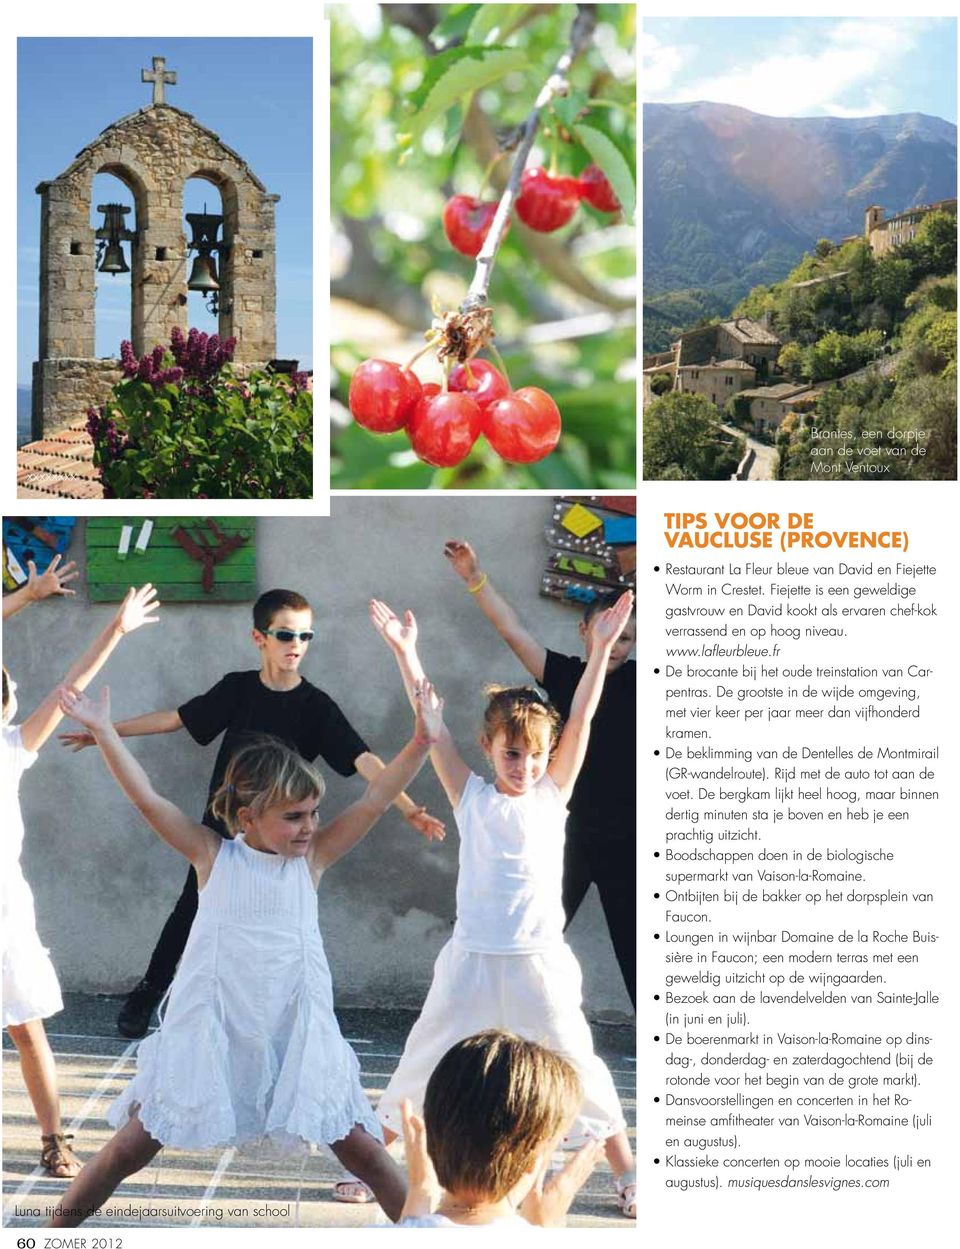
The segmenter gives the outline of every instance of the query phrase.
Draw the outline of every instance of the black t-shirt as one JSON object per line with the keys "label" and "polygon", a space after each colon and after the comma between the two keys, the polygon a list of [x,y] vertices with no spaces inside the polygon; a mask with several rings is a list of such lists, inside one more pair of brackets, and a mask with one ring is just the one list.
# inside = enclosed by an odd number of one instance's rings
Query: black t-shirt
{"label": "black t-shirt", "polygon": [[[606,676],[599,704],[592,723],[586,757],[571,798],[568,834],[586,827],[605,837],[631,839],[635,837],[636,803],[636,666],[634,661],[627,661]],[[547,650],[542,686],[561,715],[566,718],[569,714],[573,696],[586,667],[585,660]]]}
{"label": "black t-shirt", "polygon": [[[311,762],[319,755],[340,775],[349,776],[355,772],[354,760],[369,749],[331,698],[304,678],[294,689],[282,691],[269,690],[261,681],[258,669],[227,674],[210,690],[189,700],[178,708],[178,713],[191,738],[205,746],[223,733],[208,792],[208,803],[221,784],[230,760],[252,735],[267,733],[277,738]],[[203,822],[225,836],[227,829],[206,809]]]}

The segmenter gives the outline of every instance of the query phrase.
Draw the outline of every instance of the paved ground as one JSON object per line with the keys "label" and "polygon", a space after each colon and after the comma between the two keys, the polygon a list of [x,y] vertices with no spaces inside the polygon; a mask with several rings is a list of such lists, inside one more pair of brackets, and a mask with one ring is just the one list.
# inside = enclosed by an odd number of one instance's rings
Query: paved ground
{"label": "paved ground", "polygon": [[760,441],[751,436],[742,429],[727,425],[720,426],[725,432],[744,439],[746,446],[754,451],[755,457],[746,480],[770,480],[775,479],[779,454],[774,446]]}
{"label": "paved ground", "polygon": [[86,429],[86,418],[81,418],[72,422],[68,427],[41,440],[27,443],[17,449],[17,497],[21,499],[39,499],[57,497],[76,499],[99,499],[103,497],[103,490],[99,477],[99,471],[92,465],[93,443]]}
{"label": "paved ground", "polygon": [[[384,1220],[377,1206],[346,1206],[331,1201],[331,1186],[340,1173],[333,1158],[321,1152],[295,1161],[262,1153],[239,1154],[234,1150],[196,1152],[163,1150],[149,1168],[128,1180],[89,1227],[237,1226],[364,1226]],[[46,1022],[60,1077],[63,1116],[82,1158],[89,1158],[110,1136],[104,1110],[134,1069],[136,1045],[116,1035],[114,1023],[120,999],[68,994],[64,1012]],[[37,1167],[39,1135],[23,1085],[15,1049],[4,1032],[3,1053],[3,1145],[4,1225],[37,1226],[65,1188],[67,1182],[43,1177]],[[412,1012],[341,1011],[341,1028],[360,1058],[365,1087],[374,1104],[397,1063],[403,1041],[414,1019]],[[595,1046],[612,1071],[633,1136],[635,1125],[635,1037],[632,1027],[594,1024]],[[599,1167],[579,1196],[569,1219],[570,1226],[628,1228],[636,1226],[617,1213],[609,1170]]]}

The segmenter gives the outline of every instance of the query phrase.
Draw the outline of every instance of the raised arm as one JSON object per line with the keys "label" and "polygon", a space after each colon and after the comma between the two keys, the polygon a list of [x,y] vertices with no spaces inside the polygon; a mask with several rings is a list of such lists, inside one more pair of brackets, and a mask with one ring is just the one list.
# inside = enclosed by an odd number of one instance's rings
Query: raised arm
{"label": "raised arm", "polygon": [[[82,691],[98,672],[123,636],[144,625],[155,623],[158,617],[150,614],[160,606],[153,585],[148,584],[136,590],[130,589],[113,618],[68,670],[63,683]],[[59,688],[55,687],[32,714],[21,723],[21,739],[26,749],[35,751],[41,747],[60,722],[63,714],[59,700]]]}
{"label": "raised arm", "polygon": [[395,656],[409,701],[416,708],[415,690],[426,679],[416,648],[418,630],[415,618],[411,611],[406,611],[402,622],[387,604],[375,599],[369,602],[369,613],[371,622]]}
{"label": "raised arm", "polygon": [[320,829],[314,839],[310,854],[311,866],[318,871],[324,870],[350,850],[374,825],[420,769],[432,744],[435,719],[428,720],[423,711],[427,703],[435,703],[442,707],[442,700],[437,699],[429,682],[422,682],[414,692],[415,726],[413,737],[368,785],[364,794],[331,822]]}
{"label": "raised arm", "polygon": [[16,614],[31,603],[50,596],[75,596],[75,590],[67,587],[68,583],[80,575],[73,560],[60,567],[61,555],[56,554],[43,574],[38,574],[33,560],[27,560],[28,580],[25,584],[3,598],[2,618],[6,619]]}
{"label": "raised arm", "polygon": [[582,766],[587,748],[591,723],[600,699],[612,648],[630,617],[633,606],[632,591],[627,591],[619,597],[614,605],[596,616],[591,626],[592,641],[585,669],[574,693],[569,714],[549,766],[548,771],[564,798],[569,798]]}
{"label": "raised arm", "polygon": [[542,682],[546,661],[546,649],[526,628],[513,608],[491,584],[488,574],[481,570],[476,553],[468,542],[456,539],[446,541],[444,555],[464,582],[480,609],[537,683]]}
{"label": "raised arm", "polygon": [[75,688],[64,685],[58,692],[61,711],[85,726],[94,737],[111,773],[126,796],[160,837],[189,860],[197,870],[202,883],[206,879],[220,843],[220,836],[186,815],[173,803],[156,793],[146,772],[124,745],[110,719],[109,687],[104,687],[97,700],[92,700]]}
{"label": "raised arm", "polygon": [[[397,797],[392,804],[412,827],[430,841],[444,839],[445,829],[443,822],[430,814],[425,807],[418,805],[403,791]],[[357,772],[368,782],[372,782],[385,768],[383,761],[376,755],[368,751],[358,756],[354,762]]]}
{"label": "raised arm", "polygon": [[[423,669],[416,651],[417,625],[412,612],[406,612],[402,623],[386,603],[373,599],[370,604],[371,621],[395,655],[409,698],[414,702],[416,688],[424,679]],[[435,744],[431,751],[431,762],[451,805],[456,807],[471,772],[461,757],[443,720],[441,704]]]}
{"label": "raised arm", "polygon": [[[147,713],[115,724],[114,728],[120,737],[160,734],[174,732],[184,726],[177,709]],[[58,734],[58,739],[64,747],[71,747],[74,752],[96,744],[93,736],[88,732],[81,730]]]}

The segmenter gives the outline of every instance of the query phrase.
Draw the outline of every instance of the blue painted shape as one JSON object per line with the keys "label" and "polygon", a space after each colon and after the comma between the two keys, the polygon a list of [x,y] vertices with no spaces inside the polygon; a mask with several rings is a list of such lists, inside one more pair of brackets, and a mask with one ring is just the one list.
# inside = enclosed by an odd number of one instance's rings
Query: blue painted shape
{"label": "blue painted shape", "polygon": [[[28,560],[33,560],[39,573],[44,572],[56,554],[64,554],[68,548],[76,522],[76,517],[8,517],[3,519],[2,534],[4,545],[9,548],[26,573]],[[38,536],[38,530],[56,540],[56,545],[52,546]]]}
{"label": "blue painted shape", "polygon": [[565,592],[566,598],[585,603],[590,603],[596,600],[598,596],[596,591],[590,587],[580,586],[567,586]]}
{"label": "blue painted shape", "polygon": [[636,544],[636,521],[635,517],[617,517],[604,520],[604,536],[607,543],[615,545],[620,544]]}

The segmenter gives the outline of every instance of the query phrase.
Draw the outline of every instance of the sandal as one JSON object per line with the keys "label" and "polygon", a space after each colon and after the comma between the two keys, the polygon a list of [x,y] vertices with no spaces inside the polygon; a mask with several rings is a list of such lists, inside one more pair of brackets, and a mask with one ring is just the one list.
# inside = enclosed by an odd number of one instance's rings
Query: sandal
{"label": "sandal", "polygon": [[40,1163],[47,1175],[56,1178],[74,1178],[79,1172],[82,1165],[74,1152],[70,1143],[74,1138],[72,1134],[55,1133],[42,1136],[42,1147]]}
{"label": "sandal", "polygon": [[616,1181],[617,1189],[617,1202],[620,1212],[627,1218],[636,1219],[636,1171],[624,1172]]}
{"label": "sandal", "polygon": [[376,1202],[375,1195],[368,1185],[354,1177],[337,1180],[333,1187],[333,1200],[341,1203],[364,1204]]}

